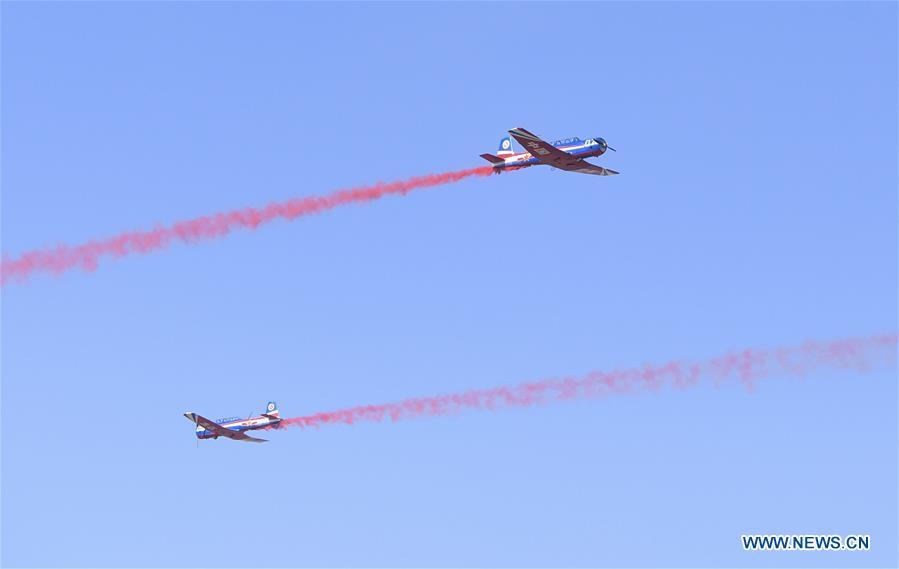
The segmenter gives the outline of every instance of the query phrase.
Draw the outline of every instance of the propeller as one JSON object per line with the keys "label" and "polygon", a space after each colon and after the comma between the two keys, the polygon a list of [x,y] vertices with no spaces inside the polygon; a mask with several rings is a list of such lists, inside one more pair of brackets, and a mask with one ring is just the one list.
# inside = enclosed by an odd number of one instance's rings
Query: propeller
{"label": "propeller", "polygon": [[617,151],[616,149],[608,145],[608,144],[602,137],[596,139],[603,148],[606,148],[613,151]]}

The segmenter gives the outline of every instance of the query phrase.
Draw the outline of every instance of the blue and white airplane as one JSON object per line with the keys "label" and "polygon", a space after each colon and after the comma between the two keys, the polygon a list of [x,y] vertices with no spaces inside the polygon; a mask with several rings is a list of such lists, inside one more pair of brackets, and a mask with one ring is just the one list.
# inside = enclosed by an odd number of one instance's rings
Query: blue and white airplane
{"label": "blue and white airplane", "polygon": [[[551,144],[522,128],[516,128],[509,131],[509,136],[501,140],[497,155],[481,154],[481,157],[492,163],[497,174],[505,170],[513,170],[540,164],[545,164],[562,170],[580,173],[606,176],[620,173],[586,162],[584,158],[603,155],[607,149],[616,150],[609,146],[603,138],[582,140],[576,137],[556,141]],[[512,148],[512,137],[525,148],[525,152],[517,153]]]}
{"label": "blue and white airplane", "polygon": [[216,439],[221,436],[236,440],[259,443],[268,441],[247,435],[245,431],[266,428],[277,428],[282,421],[276,402],[269,402],[266,407],[266,411],[258,416],[250,416],[246,419],[241,419],[237,417],[233,417],[212,421],[198,414],[192,412],[184,413],[185,417],[196,424],[196,438],[201,439]]}

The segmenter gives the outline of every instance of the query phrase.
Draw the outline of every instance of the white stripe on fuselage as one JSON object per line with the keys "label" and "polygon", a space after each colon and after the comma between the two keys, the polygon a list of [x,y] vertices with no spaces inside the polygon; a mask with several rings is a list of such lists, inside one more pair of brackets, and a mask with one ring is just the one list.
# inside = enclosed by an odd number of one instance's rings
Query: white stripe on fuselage
{"label": "white stripe on fuselage", "polygon": [[[528,152],[514,155],[504,159],[506,165],[513,165],[517,163],[525,161],[532,158],[532,154]],[[577,150],[585,149],[593,146],[597,144],[593,141],[585,142],[581,145],[565,147],[557,147],[558,149],[567,153]]]}
{"label": "white stripe on fuselage", "polygon": [[220,425],[223,427],[228,428],[236,426],[252,426],[269,423],[271,420],[267,418],[263,418],[259,417],[245,420],[237,421],[227,423]]}
{"label": "white stripe on fuselage", "polygon": [[[249,428],[259,426],[264,426],[276,422],[271,419],[263,417],[258,417],[245,420],[232,421],[225,423],[219,424],[220,427],[233,430],[233,428],[238,427]],[[200,432],[208,430],[199,425],[196,431]]]}

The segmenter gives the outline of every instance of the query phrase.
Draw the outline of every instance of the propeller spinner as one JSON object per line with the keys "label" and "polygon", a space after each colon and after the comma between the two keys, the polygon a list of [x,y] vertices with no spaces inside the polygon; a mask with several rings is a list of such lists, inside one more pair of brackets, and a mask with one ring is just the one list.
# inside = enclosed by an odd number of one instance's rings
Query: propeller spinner
{"label": "propeller spinner", "polygon": [[603,150],[607,149],[618,152],[613,147],[609,146],[605,139],[599,137],[595,139]]}

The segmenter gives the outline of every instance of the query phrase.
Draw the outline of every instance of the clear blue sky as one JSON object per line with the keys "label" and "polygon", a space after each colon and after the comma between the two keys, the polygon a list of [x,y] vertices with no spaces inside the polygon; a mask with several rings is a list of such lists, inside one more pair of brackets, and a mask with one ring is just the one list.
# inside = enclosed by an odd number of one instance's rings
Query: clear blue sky
{"label": "clear blue sky", "polygon": [[[895,370],[770,381],[755,393],[715,387],[453,417],[275,433],[265,446],[216,441],[196,445],[185,410],[215,417],[249,413],[275,398],[286,416],[620,366],[712,356],[729,349],[892,331],[897,328],[897,4],[766,3],[362,5],[163,3],[2,3],[2,250],[9,255],[59,242],[74,243],[193,216],[382,180],[479,165],[507,128],[522,126],[548,138],[603,136],[619,150],[596,161],[623,173],[611,179],[540,169],[447,186],[105,265],[99,272],[44,276],[2,289],[2,563],[6,566],[893,566],[897,565],[897,388]],[[852,533],[872,534],[869,553],[745,553],[739,542],[742,533]]]}

